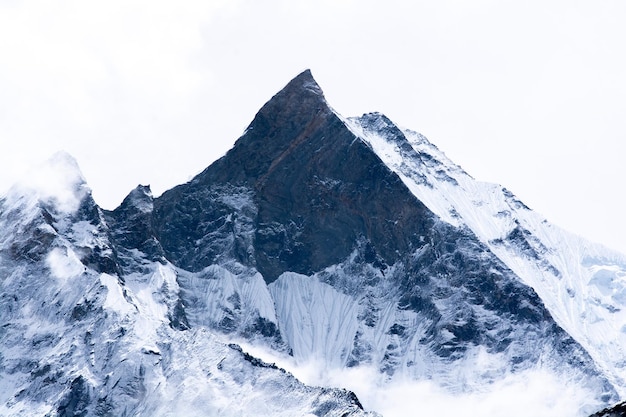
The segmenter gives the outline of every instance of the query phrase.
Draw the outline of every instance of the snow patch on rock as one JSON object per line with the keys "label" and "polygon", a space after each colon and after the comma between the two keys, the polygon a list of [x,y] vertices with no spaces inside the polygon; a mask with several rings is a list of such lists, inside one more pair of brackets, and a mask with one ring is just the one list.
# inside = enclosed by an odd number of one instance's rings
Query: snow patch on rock
{"label": "snow patch on rock", "polygon": [[99,276],[100,281],[107,289],[107,294],[103,306],[105,309],[109,309],[116,312],[121,316],[131,313],[133,310],[124,296],[123,290],[118,281],[117,277],[104,273]]}

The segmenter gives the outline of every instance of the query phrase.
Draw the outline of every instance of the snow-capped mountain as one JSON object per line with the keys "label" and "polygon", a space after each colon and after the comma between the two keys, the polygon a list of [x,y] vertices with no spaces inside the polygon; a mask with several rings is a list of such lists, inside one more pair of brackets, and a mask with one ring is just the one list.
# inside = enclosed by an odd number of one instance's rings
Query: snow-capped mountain
{"label": "snow-capped mountain", "polygon": [[[143,236],[142,221],[152,208],[151,197],[140,187],[117,211],[126,215],[126,222],[111,228],[95,203],[73,159],[65,154],[57,154],[34,176],[37,180],[15,186],[0,203],[0,416],[152,416],[335,415],[365,415],[356,396],[348,391],[305,386],[283,370],[252,357],[203,326],[190,327],[183,311],[177,268],[158,255],[158,244]],[[144,251],[126,249],[136,242]]]}
{"label": "snow-capped mountain", "polygon": [[[232,150],[190,181],[153,198],[148,186],[138,186],[113,212],[99,209],[72,158],[61,153],[0,200],[0,415],[130,415],[367,415],[356,396],[341,386],[317,388],[301,383],[286,371],[247,354],[239,345],[260,348],[298,364],[315,363],[322,371],[372,369],[381,387],[398,381],[430,381],[454,395],[480,391],[514,375],[542,371],[585,392],[576,408],[580,416],[592,413],[624,397],[626,353],[623,349],[626,257],[572,235],[547,222],[500,186],[477,182],[418,133],[399,128],[380,113],[345,119],[332,109],[309,71],[304,71],[263,106]],[[417,398],[411,408],[418,414],[420,403]]]}
{"label": "snow-capped mountain", "polygon": [[476,181],[448,159],[445,155],[418,133],[400,129],[382,115],[366,115],[360,118],[348,120],[348,125],[368,142],[385,163],[398,175],[415,196],[423,202],[444,221],[458,227],[467,227],[527,285],[535,290],[559,325],[564,329],[589,352],[623,397],[626,393],[626,278],[626,256],[572,234],[558,227],[527,207],[510,192],[498,185]]}

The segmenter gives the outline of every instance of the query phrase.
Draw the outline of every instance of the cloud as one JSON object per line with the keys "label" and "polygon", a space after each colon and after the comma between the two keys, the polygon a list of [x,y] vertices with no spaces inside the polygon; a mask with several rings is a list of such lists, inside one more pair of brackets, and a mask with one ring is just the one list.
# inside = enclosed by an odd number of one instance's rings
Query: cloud
{"label": "cloud", "polygon": [[442,417],[452,417],[462,415],[469,417],[496,417],[500,416],[519,417],[561,417],[584,416],[598,409],[598,405],[589,404],[589,399],[593,397],[592,393],[573,383],[565,383],[558,377],[548,372],[539,370],[526,371],[515,375],[510,375],[486,387],[478,388],[477,392],[463,393],[450,393],[433,382],[425,381],[391,381],[388,385],[378,386],[368,383],[367,372],[358,370],[352,373],[337,372],[332,374],[329,383],[334,384],[342,383],[358,393],[365,407],[376,410],[387,417],[400,417],[410,415],[434,415]]}
{"label": "cloud", "polygon": [[242,348],[251,354],[285,369],[308,385],[346,388],[355,392],[366,410],[379,412],[385,417],[427,416],[454,417],[461,415],[468,417],[585,417],[603,407],[592,399],[596,396],[586,388],[564,375],[557,375],[550,371],[538,368],[504,376],[492,384],[470,387],[464,392],[453,392],[440,386],[434,381],[423,380],[419,381],[398,377],[388,381],[373,367],[361,367],[338,369],[330,369],[320,361],[311,361],[304,363],[296,363],[292,357],[283,356],[262,346],[255,346],[241,341]]}
{"label": "cloud", "polygon": [[83,273],[86,269],[77,256],[70,248],[54,248],[48,255],[46,259],[46,264],[50,269],[54,277],[64,281],[78,276]]}
{"label": "cloud", "polygon": [[50,204],[60,213],[69,214],[76,212],[80,204],[90,191],[75,160],[68,154],[64,152],[58,152],[45,162],[32,169],[20,179],[9,192],[9,198],[18,199],[22,196],[30,196],[30,198]]}

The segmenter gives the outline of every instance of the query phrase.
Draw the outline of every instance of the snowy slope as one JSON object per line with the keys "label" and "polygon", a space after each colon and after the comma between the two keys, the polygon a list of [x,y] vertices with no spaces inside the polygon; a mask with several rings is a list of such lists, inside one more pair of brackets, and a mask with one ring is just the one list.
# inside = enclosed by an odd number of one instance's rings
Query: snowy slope
{"label": "snowy slope", "polygon": [[[0,202],[0,416],[139,416],[214,416],[365,415],[355,395],[345,390],[308,387],[283,370],[252,357],[213,332],[193,316],[191,330],[173,319],[180,304],[179,270],[166,261],[149,262],[145,253],[135,252],[135,266],[126,261],[125,267],[130,273],[122,274],[117,256],[125,248],[117,248],[110,240],[111,233],[102,212],[95,204],[74,160],[64,154],[58,154],[42,168],[49,180],[27,182],[14,187]],[[248,282],[236,282],[224,272],[224,284],[219,291],[228,291],[230,285],[250,294],[244,302],[256,300],[255,277]],[[150,204],[134,204],[138,212],[150,211]],[[274,312],[268,308],[260,310],[272,320]],[[204,318],[213,313],[209,302]]]}
{"label": "snowy slope", "polygon": [[626,394],[624,390],[626,374],[626,257],[601,245],[590,242],[554,225],[516,199],[513,194],[501,186],[477,181],[452,162],[423,136],[415,132],[400,129],[381,114],[371,114],[345,121],[356,134],[365,139],[384,162],[399,175],[410,190],[435,213],[447,222],[458,227],[466,226],[527,284],[537,292],[557,322],[585,348],[611,379],[622,395]]}

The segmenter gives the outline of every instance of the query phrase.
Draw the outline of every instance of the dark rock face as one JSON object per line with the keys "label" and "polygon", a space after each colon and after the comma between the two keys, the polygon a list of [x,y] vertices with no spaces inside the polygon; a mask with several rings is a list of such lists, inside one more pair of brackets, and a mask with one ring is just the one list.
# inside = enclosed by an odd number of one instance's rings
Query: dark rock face
{"label": "dark rock face", "polygon": [[626,402],[622,402],[612,407],[607,408],[591,415],[590,417],[622,417],[626,416]]}
{"label": "dark rock face", "polygon": [[120,264],[125,272],[131,272],[129,268],[133,265],[137,267],[136,256],[131,252],[136,249],[149,261],[164,261],[164,252],[155,236],[153,224],[153,198],[149,187],[140,185],[127,196],[118,208],[113,211],[103,212],[110,231],[111,240],[115,242]]}
{"label": "dark rock face", "polygon": [[[431,243],[416,256],[408,259],[399,277],[400,297],[399,305],[405,309],[414,311],[428,318],[432,324],[427,341],[440,356],[453,358],[461,356],[468,346],[485,346],[489,352],[498,353],[508,350],[523,349],[513,335],[516,325],[526,328],[526,338],[540,340],[546,332],[566,338],[566,334],[554,323],[536,293],[516,280],[514,274],[467,231],[455,229],[445,224],[439,224],[430,232]],[[452,340],[443,341],[440,335],[445,332],[454,336]],[[540,358],[528,356],[520,359],[532,362]],[[523,355],[535,355],[539,352],[524,352]],[[478,310],[482,311],[483,317],[477,315]]]}
{"label": "dark rock face", "polygon": [[69,391],[58,406],[57,412],[60,417],[83,417],[88,415],[88,407],[90,402],[89,386],[84,377],[80,376],[72,381]]}
{"label": "dark rock face", "polygon": [[124,200],[119,207],[112,212],[108,213],[107,219],[112,222],[111,229],[114,230],[114,237],[117,243],[126,248],[131,249],[137,249],[141,251],[152,259],[157,261],[162,255],[162,250],[158,242],[155,238],[152,223],[153,198],[149,186],[142,186],[140,185],[132,191]]}
{"label": "dark rock face", "polygon": [[196,272],[212,264],[220,264],[230,260],[235,260],[245,265],[254,265],[253,240],[253,228],[257,213],[257,208],[253,201],[252,191],[243,186],[217,185],[210,184],[198,185],[192,182],[169,191],[155,201],[154,223],[155,231],[168,259],[178,266]]}
{"label": "dark rock face", "polygon": [[[107,239],[103,239],[100,243],[93,246],[82,247],[78,247],[81,262],[87,267],[101,273],[106,273],[114,275],[121,275],[121,271],[117,252]],[[95,227],[98,234],[106,235],[109,231],[105,221],[103,213],[90,195],[81,202],[78,211],[70,221],[70,224],[76,224],[80,222],[86,222]],[[79,243],[70,237],[70,242],[77,244]]]}
{"label": "dark rock face", "polygon": [[[208,250],[198,253],[196,242],[216,230],[222,232],[215,238],[224,240],[228,234],[233,242],[246,242],[231,249],[233,258],[249,266],[256,266],[269,284],[285,271],[309,274],[344,260],[355,247],[358,239],[365,238],[384,263],[393,264],[398,258],[398,253],[405,253],[421,245],[417,237],[425,234],[432,224],[432,214],[410,194],[399,178],[388,169],[363,141],[359,140],[330,109],[310,72],[306,71],[292,81],[260,110],[247,130],[229,153],[191,181],[168,192],[155,201],[155,223],[167,257],[182,267],[196,271],[218,261],[224,250]],[[227,187],[240,187],[248,192],[252,203],[245,210],[229,207],[219,201]],[[232,227],[238,222],[254,228],[253,235],[244,236],[238,231],[251,227]]]}

